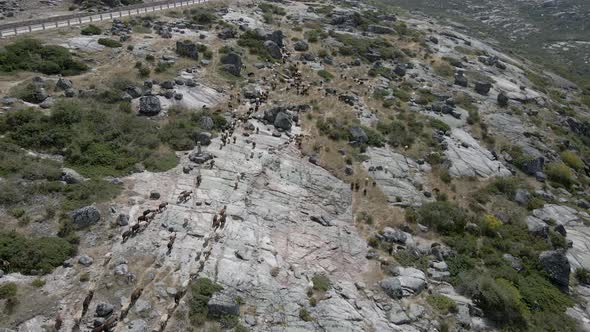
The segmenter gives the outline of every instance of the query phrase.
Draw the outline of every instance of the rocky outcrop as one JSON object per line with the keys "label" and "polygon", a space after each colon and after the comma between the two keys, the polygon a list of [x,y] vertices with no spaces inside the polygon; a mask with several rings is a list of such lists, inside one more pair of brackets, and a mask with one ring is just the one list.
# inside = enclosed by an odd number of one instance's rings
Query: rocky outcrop
{"label": "rocky outcrop", "polygon": [[281,59],[282,57],[282,53],[280,47],[275,42],[271,40],[266,40],[263,45],[266,50],[273,59]]}
{"label": "rocky outcrop", "polygon": [[235,296],[233,297],[225,293],[221,292],[219,293],[215,293],[210,299],[207,304],[208,312],[211,315],[215,317],[221,317],[229,315],[239,315],[239,304],[235,301]]}

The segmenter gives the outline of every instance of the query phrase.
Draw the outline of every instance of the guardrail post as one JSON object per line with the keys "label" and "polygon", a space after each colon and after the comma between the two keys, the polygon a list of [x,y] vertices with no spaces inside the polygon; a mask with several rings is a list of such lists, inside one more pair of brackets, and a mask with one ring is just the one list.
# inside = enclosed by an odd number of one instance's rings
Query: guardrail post
{"label": "guardrail post", "polygon": [[81,17],[78,18],[79,24],[82,24]]}
{"label": "guardrail post", "polygon": [[100,15],[100,19],[102,22],[103,18],[103,16],[101,13]]}
{"label": "guardrail post", "polygon": [[108,14],[110,14],[110,19],[113,19],[113,13],[112,12]]}
{"label": "guardrail post", "polygon": [[71,22],[69,18],[67,21],[68,26],[71,26]]}
{"label": "guardrail post", "polygon": [[15,26],[14,31],[15,37],[18,33],[17,28]]}
{"label": "guardrail post", "polygon": [[92,19],[92,15],[89,17],[91,23],[92,21],[93,23]]}
{"label": "guardrail post", "polygon": [[57,29],[59,26],[58,27],[58,23],[57,20],[55,25]]}
{"label": "guardrail post", "polygon": [[46,23],[42,23],[42,29],[45,30],[46,29],[45,24]]}
{"label": "guardrail post", "polygon": [[28,28],[29,32],[32,32],[32,26],[30,25],[28,25]]}
{"label": "guardrail post", "polygon": [[0,32],[0,38],[4,37],[3,36],[3,32],[1,30]]}

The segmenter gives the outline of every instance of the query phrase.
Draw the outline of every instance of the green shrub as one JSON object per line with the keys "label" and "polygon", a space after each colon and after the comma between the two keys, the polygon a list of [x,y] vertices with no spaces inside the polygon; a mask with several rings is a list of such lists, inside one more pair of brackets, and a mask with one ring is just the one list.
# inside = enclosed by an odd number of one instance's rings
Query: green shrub
{"label": "green shrub", "polygon": [[27,274],[34,270],[44,273],[49,273],[56,267],[62,265],[64,261],[76,253],[76,248],[65,240],[57,237],[50,237],[28,238],[15,232],[7,233],[0,233],[0,259],[4,260],[10,263],[10,271],[19,272]]}
{"label": "green shrub", "polygon": [[445,133],[449,132],[451,127],[444,122],[438,119],[432,118],[434,119],[430,119],[430,124],[433,129],[439,130]]}
{"label": "green shrub", "polygon": [[447,234],[454,232],[461,232],[463,229],[467,221],[467,215],[463,210],[452,203],[440,201],[423,204],[420,208],[417,209],[417,221],[422,224],[433,227],[440,233]]}
{"label": "green shrub", "polygon": [[308,322],[313,321],[313,317],[311,315],[305,308],[301,308],[299,312],[299,317],[304,321]]}
{"label": "green shrub", "polygon": [[445,62],[441,62],[433,65],[433,71],[438,75],[444,77],[453,77],[454,73],[454,69],[452,66]]}
{"label": "green shrub", "polygon": [[576,153],[570,150],[566,150],[561,153],[561,158],[563,162],[573,169],[577,171],[580,171],[584,169],[585,165],[584,163]]}
{"label": "green shrub", "polygon": [[465,278],[464,291],[473,298],[475,302],[484,312],[487,317],[501,326],[510,326],[523,328],[527,326],[527,321],[530,316],[530,312],[526,305],[522,302],[522,297],[518,289],[509,281],[505,279],[493,279],[486,275],[469,274]]}
{"label": "green shrub", "polygon": [[109,48],[117,48],[122,46],[122,43],[113,39],[107,38],[102,38],[98,39],[98,44],[102,45]]}
{"label": "green shrub", "polygon": [[441,313],[445,315],[449,313],[456,312],[457,310],[457,306],[455,302],[446,296],[438,294],[434,294],[426,297],[426,301],[434,308]]}
{"label": "green shrub", "polygon": [[17,284],[12,282],[11,282],[0,285],[0,299],[7,299],[16,296],[18,289]]}
{"label": "green shrub", "polygon": [[555,162],[548,165],[545,170],[548,179],[554,182],[562,185],[568,188],[576,182],[574,175],[571,170],[566,164],[559,162]]}
{"label": "green shrub", "polygon": [[331,282],[329,278],[324,274],[316,274],[312,277],[313,289],[315,290],[324,292],[328,291],[331,287]]}
{"label": "green shrub", "polygon": [[102,34],[102,30],[98,27],[92,24],[88,26],[81,29],[81,34],[84,35],[98,35]]}
{"label": "green shrub", "polygon": [[48,45],[43,45],[40,41],[33,39],[26,38],[18,40],[11,44],[5,46],[4,50],[0,52],[0,71],[5,72],[11,72],[19,70],[39,72],[49,75],[61,74],[66,76],[79,74],[89,69],[86,65],[78,61],[74,60],[68,49],[60,46]]}
{"label": "green shrub", "polygon": [[8,210],[9,214],[18,219],[25,215],[25,210],[22,208],[13,208],[13,209]]}
{"label": "green shrub", "polygon": [[146,66],[140,66],[142,67],[138,68],[138,73],[140,77],[144,78],[149,76],[151,72],[150,68]]}
{"label": "green shrub", "polygon": [[319,76],[323,78],[324,80],[329,81],[333,79],[335,77],[329,71],[325,70],[320,70],[317,72]]}
{"label": "green shrub", "polygon": [[34,287],[39,288],[43,287],[46,283],[45,279],[37,278],[31,282],[31,285]]}
{"label": "green shrub", "polygon": [[590,284],[590,271],[587,270],[587,269],[580,267],[575,269],[575,276],[579,283],[587,285]]}
{"label": "green shrub", "polygon": [[258,4],[258,8],[265,14],[273,14],[282,16],[286,15],[286,13],[285,9],[276,5],[267,2],[263,2]]}
{"label": "green shrub", "polygon": [[[257,55],[257,57],[261,60],[272,62],[278,61],[272,57],[264,46],[265,37],[258,35],[254,30],[248,30],[240,35],[237,42],[239,46],[247,48],[251,54]],[[225,51],[229,51],[229,48],[224,47]],[[219,51],[223,54],[222,50]]]}
{"label": "green shrub", "polygon": [[223,287],[206,278],[198,278],[190,284],[191,294],[191,298],[189,304],[189,315],[191,323],[196,326],[200,326],[207,320],[208,312],[207,303],[213,294],[223,289]]}

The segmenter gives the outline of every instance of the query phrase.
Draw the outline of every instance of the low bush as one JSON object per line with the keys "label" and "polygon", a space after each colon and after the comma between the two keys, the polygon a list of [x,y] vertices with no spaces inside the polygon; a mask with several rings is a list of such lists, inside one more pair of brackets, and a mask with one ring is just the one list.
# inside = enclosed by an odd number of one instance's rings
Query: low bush
{"label": "low bush", "polygon": [[44,279],[40,278],[35,278],[31,283],[32,286],[36,288],[40,288],[44,286],[46,283],[46,281]]}
{"label": "low bush", "polygon": [[577,171],[580,171],[584,169],[585,165],[584,163],[576,153],[570,150],[566,150],[561,153],[561,158],[563,162],[573,169]]}
{"label": "low bush", "polygon": [[207,319],[208,315],[208,310],[207,303],[214,293],[220,291],[224,288],[207,278],[198,278],[190,284],[191,296],[189,304],[189,316],[191,323],[195,326],[202,326]]}
{"label": "low bush", "polygon": [[122,43],[113,39],[107,38],[101,38],[97,40],[98,44],[99,44],[109,48],[115,48],[122,47]]}
{"label": "low bush", "polygon": [[326,70],[320,70],[317,72],[319,76],[323,78],[324,80],[329,81],[333,79],[334,78],[333,74]]}
{"label": "low bush", "polygon": [[462,232],[463,229],[467,221],[467,215],[462,209],[452,203],[444,201],[437,201],[424,204],[416,210],[417,218],[417,222],[421,224],[433,227],[439,232],[443,234],[449,234],[455,232]]}
{"label": "low bush", "polygon": [[312,277],[313,289],[315,290],[324,292],[328,291],[331,287],[331,282],[329,278],[324,274],[316,274]]}
{"label": "low bush", "polygon": [[0,285],[0,299],[8,299],[17,295],[18,289],[17,284],[12,282],[11,282]]}
{"label": "low bush", "polygon": [[545,172],[549,180],[562,185],[567,188],[568,188],[576,182],[574,175],[572,171],[566,164],[559,162],[555,162],[546,166]]}
{"label": "low bush", "polygon": [[299,312],[299,317],[304,321],[308,322],[313,321],[313,317],[311,315],[305,308],[301,308]]}
{"label": "low bush", "polygon": [[92,24],[82,29],[81,30],[81,34],[84,35],[98,35],[102,34],[102,30],[98,27]]}
{"label": "low bush", "polygon": [[575,277],[578,281],[580,283],[586,285],[590,284],[590,271],[586,270],[588,269],[583,268],[579,267],[581,268],[576,268],[575,273]]}
{"label": "low bush", "polygon": [[60,46],[50,45],[43,45],[40,41],[33,39],[25,38],[8,45],[0,53],[0,71],[5,72],[11,72],[19,70],[38,72],[50,75],[60,74],[66,76],[79,74],[89,69],[86,65],[76,60],[74,60],[68,49]]}
{"label": "low bush", "polygon": [[34,271],[39,271],[42,273],[49,273],[56,267],[62,265],[64,261],[76,253],[75,247],[62,238],[56,237],[48,237],[30,238],[13,232],[9,233],[3,232],[0,235],[0,259],[4,260],[10,263],[10,267],[9,272],[18,272],[28,274]]}
{"label": "low bush", "polygon": [[426,301],[435,309],[440,313],[445,315],[449,313],[453,313],[457,311],[457,306],[455,302],[451,299],[446,296],[438,294],[434,294],[426,297]]}

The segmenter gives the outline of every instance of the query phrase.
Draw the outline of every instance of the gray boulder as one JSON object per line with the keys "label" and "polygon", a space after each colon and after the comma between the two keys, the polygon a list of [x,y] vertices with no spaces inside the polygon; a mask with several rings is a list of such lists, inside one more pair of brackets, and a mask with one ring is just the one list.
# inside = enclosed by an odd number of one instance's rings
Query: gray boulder
{"label": "gray boulder", "polygon": [[455,74],[455,79],[454,84],[459,86],[466,87],[468,86],[468,82],[467,78],[463,75],[461,74],[457,74],[456,76]]}
{"label": "gray boulder", "polygon": [[96,306],[96,316],[99,317],[106,317],[112,314],[114,310],[114,306],[112,304],[106,303],[101,303]]}
{"label": "gray boulder", "polygon": [[384,240],[391,243],[395,243],[404,245],[409,242],[413,242],[413,238],[412,238],[411,234],[402,231],[398,229],[396,229],[389,227],[385,227],[382,236]]}
{"label": "gray boulder", "polygon": [[228,315],[239,315],[239,305],[236,301],[234,297],[224,293],[215,293],[210,299],[207,304],[208,309],[208,313],[213,316],[220,317]]}
{"label": "gray boulder", "polygon": [[521,189],[517,189],[514,196],[514,201],[521,205],[526,205],[530,199],[530,194],[527,190]]}
{"label": "gray boulder", "polygon": [[382,288],[387,295],[394,299],[399,299],[403,297],[403,292],[401,284],[398,278],[393,277],[389,277],[384,279],[380,282],[381,289]]}
{"label": "gray boulder", "polygon": [[79,209],[75,211],[71,214],[72,221],[74,226],[79,229],[84,228],[97,223],[101,217],[99,210],[94,206],[87,206]]}
{"label": "gray boulder", "polygon": [[349,129],[349,133],[351,137],[351,141],[354,143],[359,144],[364,144],[368,141],[368,137],[364,130],[360,127],[356,126],[354,126]]}
{"label": "gray boulder", "polygon": [[308,43],[302,40],[298,40],[294,45],[294,49],[297,51],[304,52],[308,50],[309,48],[309,47]]}
{"label": "gray boulder", "polygon": [[56,84],[56,87],[65,91],[66,90],[73,88],[73,85],[72,81],[64,78],[59,78],[59,79]]}
{"label": "gray boulder", "polygon": [[266,36],[266,40],[267,39],[274,42],[275,43],[280,47],[283,47],[284,45],[283,41],[284,35],[282,31],[280,30],[276,30],[271,33],[271,34]]}
{"label": "gray boulder", "polygon": [[271,40],[266,40],[263,45],[266,50],[268,51],[270,56],[275,59],[281,59],[282,57],[282,53],[280,47],[275,42]]}
{"label": "gray boulder", "polygon": [[79,264],[80,264],[87,267],[93,264],[93,260],[90,256],[86,255],[81,255],[78,260]]}
{"label": "gray boulder", "polygon": [[283,111],[282,111],[277,114],[275,119],[273,123],[276,128],[286,130],[290,130],[292,126],[293,120],[291,114],[287,112]]}
{"label": "gray boulder", "polygon": [[487,95],[490,90],[492,86],[490,83],[484,82],[475,82],[474,90],[478,93],[482,95]]}
{"label": "gray boulder", "polygon": [[37,86],[36,86],[34,91],[32,95],[32,101],[35,103],[41,103],[47,99],[48,97],[48,95],[46,91],[43,87]]}
{"label": "gray boulder", "polygon": [[563,250],[555,250],[553,251],[546,251],[542,252],[539,256],[539,260],[541,265],[548,276],[553,283],[565,290],[567,290],[569,286],[570,264]]}
{"label": "gray boulder", "polygon": [[540,219],[537,218],[532,216],[528,216],[525,221],[527,226],[528,231],[532,234],[538,236],[545,238],[548,236],[548,231],[549,229],[546,223]]}
{"label": "gray boulder", "polygon": [[74,184],[79,183],[85,181],[84,177],[74,170],[69,168],[62,168],[62,174],[60,178],[60,179],[68,184]]}
{"label": "gray boulder", "polygon": [[503,259],[510,264],[512,268],[519,272],[523,269],[522,260],[519,258],[506,253],[506,254],[503,255]]}
{"label": "gray boulder", "polygon": [[142,89],[140,87],[134,86],[128,86],[125,91],[132,98],[139,98],[143,93]]}
{"label": "gray boulder", "polygon": [[129,219],[130,219],[129,215],[125,214],[119,214],[117,218],[117,225],[122,226],[127,226],[129,223]]}
{"label": "gray boulder", "polygon": [[235,76],[240,76],[241,71],[242,63],[241,57],[237,54],[232,52],[221,57],[220,61],[224,70],[229,73]]}
{"label": "gray boulder", "polygon": [[149,198],[153,200],[161,199],[160,198],[161,196],[159,192],[155,191],[151,191],[150,194]]}
{"label": "gray boulder", "polygon": [[508,106],[509,100],[509,99],[504,93],[500,93],[499,95],[498,93],[497,100],[498,104],[500,107],[504,107]]}
{"label": "gray boulder", "polygon": [[154,116],[160,113],[162,109],[160,101],[158,97],[154,96],[142,96],[140,99],[139,114],[147,116]]}
{"label": "gray boulder", "polygon": [[160,83],[160,86],[164,89],[173,89],[175,85],[175,82],[170,80],[168,80]]}
{"label": "gray boulder", "polygon": [[526,160],[524,161],[521,166],[521,170],[528,175],[534,175],[543,171],[544,163],[544,157],[533,158],[535,159]]}

